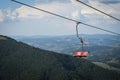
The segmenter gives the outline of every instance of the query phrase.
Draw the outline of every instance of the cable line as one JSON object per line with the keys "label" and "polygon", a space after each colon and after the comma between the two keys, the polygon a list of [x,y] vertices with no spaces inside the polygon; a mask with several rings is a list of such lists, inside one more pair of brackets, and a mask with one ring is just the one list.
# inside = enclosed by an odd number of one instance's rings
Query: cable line
{"label": "cable line", "polygon": [[99,12],[112,18],[118,21],[120,21],[120,19],[117,18],[106,13],[96,8],[85,3],[79,0],[76,0],[76,1],[81,3],[95,10]]}
{"label": "cable line", "polygon": [[94,28],[107,32],[114,34],[120,35],[120,33],[118,33],[108,30],[104,29],[94,26],[84,23],[81,22],[81,24]]}
{"label": "cable line", "polygon": [[59,15],[48,11],[35,7],[24,3],[14,0],[10,0],[12,1],[26,6],[30,7],[34,9],[39,10],[52,15],[63,18],[64,19],[75,22],[75,23],[79,23],[87,26],[101,30],[107,32],[114,34],[120,35],[120,33],[118,33],[104,29],[94,26],[81,22],[73,19],[68,18],[64,16]]}

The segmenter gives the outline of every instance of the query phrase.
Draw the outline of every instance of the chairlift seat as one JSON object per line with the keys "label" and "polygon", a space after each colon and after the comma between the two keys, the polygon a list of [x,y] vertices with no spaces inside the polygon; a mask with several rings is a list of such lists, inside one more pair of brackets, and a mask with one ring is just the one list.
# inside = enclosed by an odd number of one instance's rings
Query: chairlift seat
{"label": "chairlift seat", "polygon": [[75,52],[74,56],[77,57],[87,57],[88,56],[88,52],[87,51],[84,51],[80,52]]}

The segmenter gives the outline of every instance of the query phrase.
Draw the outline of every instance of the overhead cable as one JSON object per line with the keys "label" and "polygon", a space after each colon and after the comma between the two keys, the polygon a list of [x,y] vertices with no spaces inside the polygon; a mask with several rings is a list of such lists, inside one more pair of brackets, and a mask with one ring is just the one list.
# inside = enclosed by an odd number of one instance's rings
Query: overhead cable
{"label": "overhead cable", "polygon": [[94,26],[81,22],[73,19],[68,18],[64,16],[59,15],[48,11],[35,7],[24,3],[14,0],[10,0],[20,4],[30,7],[34,9],[39,10],[52,15],[63,18],[64,19],[68,19],[66,20],[72,21],[76,23],[79,23],[87,26],[101,30],[107,32],[114,34],[120,35],[120,34],[115,32],[104,29]]}
{"label": "overhead cable", "polygon": [[112,18],[118,21],[120,21],[120,19],[117,18],[104,12],[96,8],[85,3],[79,0],[75,0],[93,9],[99,12]]}

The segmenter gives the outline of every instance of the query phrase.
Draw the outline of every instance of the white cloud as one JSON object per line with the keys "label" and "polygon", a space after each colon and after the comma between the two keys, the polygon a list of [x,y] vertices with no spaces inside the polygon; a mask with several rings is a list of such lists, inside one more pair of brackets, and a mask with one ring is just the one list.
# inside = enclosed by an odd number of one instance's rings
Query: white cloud
{"label": "white cloud", "polygon": [[3,22],[4,21],[4,17],[2,11],[0,9],[0,22]]}
{"label": "white cloud", "polygon": [[[41,9],[45,9],[44,10],[52,12],[57,14],[62,15],[75,20],[81,21],[85,23],[91,24],[92,25],[96,25],[96,26],[100,25],[104,23],[105,20],[107,22],[104,24],[116,24],[111,20],[114,20],[110,18],[86,6],[77,2],[75,1],[77,0],[71,0],[71,3],[63,3],[55,2],[44,4],[38,4],[34,6],[37,7]],[[50,20],[55,21],[55,19],[59,19],[60,23],[61,21],[61,19],[55,16],[53,16],[51,15],[38,10],[36,10],[26,6],[22,6],[16,9],[17,10],[11,11],[8,7],[7,12],[7,18],[8,16],[10,20],[16,20],[14,19],[23,20],[27,20],[29,21],[31,19],[35,20],[38,19],[39,21],[42,20],[47,19],[45,20]],[[110,6],[104,4],[99,2],[94,2],[96,1],[89,0],[87,4],[91,4],[90,5],[104,11],[109,14],[115,15],[119,15],[120,13],[118,12],[119,8],[117,8],[118,4],[116,5],[112,4],[110,5],[118,9],[116,12],[116,9],[112,8],[110,8]],[[69,22],[67,23],[65,21],[65,24],[70,24]],[[68,27],[65,25],[64,25],[64,27]],[[63,18],[62,20],[64,20]]]}
{"label": "white cloud", "polygon": [[72,18],[76,20],[79,20],[80,18],[81,12],[78,10],[74,11],[72,14]]}
{"label": "white cloud", "polygon": [[[51,12],[65,16],[70,18],[79,20],[79,19],[81,15],[87,18],[90,17],[95,17],[91,14],[97,15],[101,15],[98,17],[101,17],[105,19],[109,19],[110,18],[102,14],[97,11],[94,10],[90,8],[85,6],[86,5],[81,4],[75,0],[71,0],[71,4],[70,2],[66,3],[52,2],[53,3],[42,4],[36,5],[34,6]],[[13,12],[10,8],[6,9],[6,11],[4,15],[6,19],[14,20],[17,19],[41,19],[46,17],[50,17],[51,15],[40,11],[38,10],[33,9],[29,7],[23,6],[20,7],[15,10]],[[83,1],[89,2],[90,5],[99,9],[102,11],[106,11],[105,12],[114,16],[115,16],[119,17],[120,11],[119,13],[120,9],[120,4],[112,4],[109,6],[105,4],[98,2],[100,1],[89,0],[85,0]],[[1,11],[0,12],[0,21],[3,21],[3,15]],[[111,6],[113,7],[110,7]]]}
{"label": "white cloud", "polygon": [[[86,17],[93,16],[92,14],[97,15],[101,15],[99,16],[105,19],[109,19],[110,18],[102,14],[97,11],[94,10],[90,8],[85,6],[86,5],[81,4],[75,0],[71,0],[71,3],[64,3],[54,2],[46,4],[42,4],[36,5],[34,6],[51,12],[58,14],[74,19],[77,19],[77,21],[80,17],[82,15]],[[33,9],[29,7],[24,6],[20,6],[22,7],[16,9],[15,11],[11,12],[11,11],[9,8],[7,12],[7,17],[11,18],[12,20],[17,18],[18,19],[41,19],[46,17],[50,17],[51,15],[48,14],[40,11],[38,10]],[[118,10],[115,9],[110,7],[110,6],[104,4],[99,2],[100,1],[89,0],[89,1],[87,0],[83,0],[89,2],[90,5],[99,9],[106,12],[106,13],[117,16],[120,14],[120,12],[118,12],[120,5],[117,4],[117,5],[112,4],[111,6],[117,7]]]}
{"label": "white cloud", "polygon": [[23,6],[17,9],[16,10],[17,15],[18,14],[17,18],[18,18],[31,19],[29,18],[34,19],[35,18],[36,19],[37,18],[38,19],[43,17],[43,15],[40,11],[36,10],[33,9],[25,6]]}
{"label": "white cloud", "polygon": [[[25,6],[22,6],[14,10],[12,10],[9,8],[5,10],[0,11],[0,22],[7,21],[5,22],[12,21],[13,21],[12,23],[8,24],[5,24],[5,26],[7,25],[8,28],[6,28],[6,33],[8,32],[14,32],[15,36],[17,33],[22,34],[26,34],[30,35],[35,34],[49,34],[53,35],[58,34],[70,34],[75,33],[75,29],[76,23],[60,18],[51,15],[40,11],[38,10],[33,9]],[[111,19],[100,13],[94,10],[89,8],[84,5],[77,2],[75,1],[77,0],[72,0],[72,2],[63,3],[59,2],[53,2],[41,4],[37,4],[34,6],[54,13],[65,16],[72,19],[79,20],[83,22],[88,24],[97,26],[103,28],[109,29],[108,27],[111,27],[116,28],[112,26],[116,26],[117,25],[119,26],[118,24],[114,23],[115,25],[113,25],[113,19]],[[112,15],[120,17],[119,14],[120,16],[120,4],[110,4],[109,6],[99,2],[95,2],[91,0],[92,1],[84,0],[89,2],[88,3],[88,4],[106,12]],[[82,30],[82,33],[99,33],[99,31],[95,31],[90,28],[91,27],[85,27],[87,26],[80,25],[80,33],[81,31]],[[19,20],[21,21],[14,22],[14,21]],[[1,29],[1,31],[5,32],[5,31]],[[10,28],[9,26],[14,26]],[[118,28],[115,30],[119,30]],[[3,28],[5,29],[4,25]],[[109,26],[107,27],[105,26]],[[83,29],[81,29],[82,27]],[[112,25],[111,24],[112,22]],[[10,30],[11,28],[11,31]]]}
{"label": "white cloud", "polygon": [[7,19],[14,20],[18,17],[17,16],[16,12],[11,10],[11,8],[7,8],[5,11],[5,14],[7,15],[5,15]]}
{"label": "white cloud", "polygon": [[[72,17],[70,16],[74,14],[71,13],[76,13],[76,7],[74,6],[70,3],[60,3],[54,2],[52,3],[39,5],[35,5],[35,7],[42,9],[47,11],[52,12],[56,14],[62,15],[68,17]],[[17,9],[16,10],[17,15],[18,13],[18,18],[31,19],[41,19],[45,17],[49,17],[48,16],[50,17],[51,15],[40,11],[38,10],[33,9],[25,6],[23,6]]]}
{"label": "white cloud", "polygon": [[77,6],[81,5],[75,0],[71,0],[71,3],[76,6]]}
{"label": "white cloud", "polygon": [[90,1],[95,1],[105,4],[116,4],[120,3],[120,0],[92,0]]}
{"label": "white cloud", "polygon": [[[120,10],[119,6],[120,8],[120,3],[116,4],[111,4],[107,5],[103,3],[101,3],[101,0],[88,0],[89,3],[85,3],[96,8],[108,14],[118,17],[120,17],[120,16],[117,15],[120,15],[120,12],[117,12]],[[91,14],[102,15],[102,17],[107,19],[110,18],[101,13],[91,8],[86,6],[81,3],[80,3],[75,0],[71,0],[71,3],[72,1],[73,5],[78,6],[81,8],[81,13],[82,15]],[[102,0],[102,1],[103,1],[104,0]],[[83,0],[83,2],[84,2],[84,1]],[[107,1],[106,0],[106,2],[107,2]],[[109,1],[108,2],[109,4]]]}
{"label": "white cloud", "polygon": [[11,10],[11,8],[6,8],[8,9],[0,10],[0,22],[9,21],[14,20],[18,17],[17,16],[16,12]]}

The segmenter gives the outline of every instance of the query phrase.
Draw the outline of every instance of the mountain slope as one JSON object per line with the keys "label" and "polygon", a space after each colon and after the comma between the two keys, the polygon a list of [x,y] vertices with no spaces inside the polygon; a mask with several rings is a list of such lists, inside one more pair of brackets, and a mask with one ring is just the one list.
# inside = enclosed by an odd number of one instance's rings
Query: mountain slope
{"label": "mountain slope", "polygon": [[[96,64],[100,63],[99,66],[102,62],[103,63],[107,65],[110,66],[109,69],[118,70],[119,72],[120,66],[120,53],[119,55],[120,49],[120,36],[115,35],[103,34],[97,34],[93,35],[95,34],[90,35],[86,34],[81,34],[81,36],[83,36],[85,40],[85,42],[89,45],[85,45],[85,50],[90,52],[88,57],[86,59],[93,62],[99,62]],[[25,37],[21,36],[16,36],[12,37],[19,41],[21,41],[30,45],[40,48],[48,50],[57,52],[66,54],[70,54],[70,55],[74,53],[79,50],[81,50],[80,44],[79,43],[78,45],[79,41],[76,37],[76,35],[67,35],[65,36],[36,36]],[[118,69],[113,69],[116,68]]]}
{"label": "mountain slope", "polygon": [[47,51],[36,48],[33,47],[20,42],[18,42],[10,38],[3,36],[0,36],[0,38],[3,37],[0,40],[0,80],[119,80],[120,78],[120,73],[114,72],[116,71],[112,71],[105,69],[104,69],[93,64],[88,61],[81,58],[76,58],[68,55],[58,54],[54,52]]}

